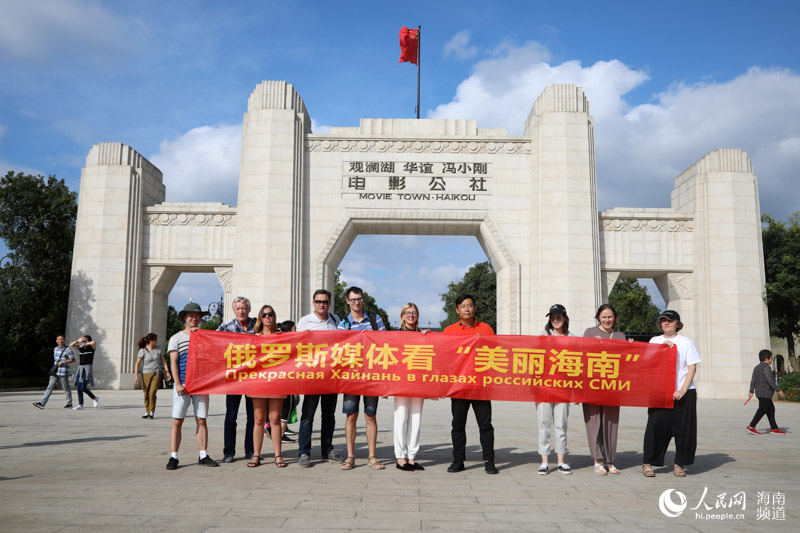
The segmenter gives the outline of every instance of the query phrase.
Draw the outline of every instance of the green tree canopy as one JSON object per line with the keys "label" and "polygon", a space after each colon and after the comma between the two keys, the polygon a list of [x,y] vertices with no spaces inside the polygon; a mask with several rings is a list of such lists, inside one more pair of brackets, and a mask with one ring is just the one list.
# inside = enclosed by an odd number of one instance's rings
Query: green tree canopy
{"label": "green tree canopy", "polygon": [[661,333],[657,324],[660,311],[653,303],[651,297],[646,288],[639,283],[636,278],[622,278],[616,282],[609,296],[609,302],[618,313],[617,329],[627,332],[638,332],[655,335]]}
{"label": "green tree canopy", "polygon": [[471,265],[460,281],[455,281],[448,284],[447,291],[440,295],[447,318],[441,324],[442,328],[457,322],[458,318],[455,308],[455,302],[460,294],[470,294],[476,298],[476,316],[479,320],[488,324],[496,331],[497,327],[497,303],[496,274],[488,261]]}
{"label": "green tree canopy", "polygon": [[770,335],[786,339],[788,346],[788,358],[793,372],[800,371],[794,345],[795,339],[800,333],[800,212],[795,212],[789,219],[788,225],[773,219],[768,215],[762,215],[762,236],[766,277],[765,288],[765,299],[768,307]]}
{"label": "green tree canopy", "polygon": [[52,363],[51,355],[56,336],[65,332],[77,209],[76,194],[68,189],[64,181],[52,176],[47,177],[8,172],[0,181],[0,236],[10,251],[0,262],[0,298],[4,304],[0,308],[0,367],[6,375],[26,376],[41,375]]}
{"label": "green tree canopy", "polygon": [[[341,272],[338,268],[335,273],[335,282],[333,298],[334,302],[334,308],[333,312],[342,320],[349,312],[349,307],[346,301],[346,296],[345,291],[349,286],[346,281],[341,278]],[[377,301],[362,288],[363,292],[363,302],[365,311],[379,315],[384,323],[386,330],[393,330],[387,313],[384,309],[377,305]]]}

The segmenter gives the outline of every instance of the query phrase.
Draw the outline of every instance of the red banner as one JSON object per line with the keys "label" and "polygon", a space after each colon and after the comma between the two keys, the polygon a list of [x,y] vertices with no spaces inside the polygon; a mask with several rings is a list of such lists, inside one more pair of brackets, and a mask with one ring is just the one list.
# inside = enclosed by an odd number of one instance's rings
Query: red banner
{"label": "red banner", "polygon": [[334,331],[297,332],[262,336],[199,330],[191,334],[185,387],[192,394],[245,394],[253,396],[342,393],[376,396],[443,397],[513,401],[568,402],[649,407],[672,407],[676,373],[676,348],[665,345],[590,338],[553,336],[467,335],[422,334],[414,332]]}

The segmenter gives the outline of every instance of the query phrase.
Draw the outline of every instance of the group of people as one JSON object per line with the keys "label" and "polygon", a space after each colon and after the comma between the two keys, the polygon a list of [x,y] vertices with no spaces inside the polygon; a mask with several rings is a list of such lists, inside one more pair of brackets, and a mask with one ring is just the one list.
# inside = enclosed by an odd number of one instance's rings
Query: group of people
{"label": "group of people", "polygon": [[[90,335],[84,335],[67,345],[65,335],[58,335],[56,339],[57,344],[53,353],[54,361],[49,372],[49,383],[40,401],[32,403],[37,408],[44,409],[57,383],[60,382],[65,393],[66,401],[64,408],[78,410],[84,410],[84,393],[93,401],[93,407],[98,408],[100,399],[87,387],[94,386],[93,362],[97,344]],[[73,407],[73,402],[69,379],[70,375],[70,364],[76,362],[76,357],[72,349],[78,350],[77,361],[79,366],[74,379],[78,397],[78,405]]]}
{"label": "group of people", "polygon": [[[667,310],[659,316],[658,323],[663,333],[649,342],[676,345],[678,353],[674,408],[650,408],[645,433],[643,475],[654,477],[653,466],[663,466],[667,447],[674,437],[676,445],[674,475],[685,477],[684,467],[693,464],[696,447],[696,396],[694,377],[700,357],[692,341],[679,333],[683,326],[677,311]],[[369,468],[381,470],[386,467],[377,456],[377,419],[378,397],[343,394],[343,412],[345,416],[346,457],[342,458],[333,445],[337,394],[305,395],[302,403],[298,441],[298,465],[307,468],[311,463],[311,438],[316,410],[321,405],[320,451],[322,460],[340,464],[341,470],[352,470],[355,465],[356,423],[362,404],[365,418]],[[188,348],[188,333],[199,325],[203,313],[198,305],[190,303],[179,314],[187,328],[170,339],[170,358],[175,380],[171,455],[167,469],[177,468],[181,426],[190,402],[194,403],[201,464],[218,465],[206,454],[207,430],[204,423],[208,408],[208,395],[187,395],[183,386]],[[472,407],[478,425],[485,472],[496,475],[491,400],[451,398],[453,461],[447,472],[459,472],[465,470],[467,414]],[[345,293],[350,312],[341,319],[330,311],[331,294],[323,288],[314,292],[313,311],[299,320],[295,329],[302,331],[335,330],[386,330],[381,317],[364,311],[363,290],[350,286]],[[248,418],[244,452],[250,468],[260,466],[265,421],[269,418],[276,467],[286,467],[282,454],[281,410],[286,396],[245,398]],[[615,464],[619,416],[619,406],[583,404],[583,412],[590,452],[594,461],[594,472],[602,476],[621,473]],[[540,465],[538,473],[544,475],[551,471],[549,460],[552,448],[558,463],[552,470],[568,475],[573,472],[566,461],[569,403],[537,402]],[[394,403],[394,444],[397,469],[405,471],[425,470],[417,461],[424,398],[396,397]],[[249,316],[251,305],[247,298],[239,297],[233,301],[234,318],[218,327],[220,331],[265,335],[276,333],[276,313],[272,306],[264,305],[254,319]],[[444,329],[445,334],[494,335],[492,327],[477,319],[475,298],[465,293],[457,298],[455,304],[458,321]],[[603,304],[595,315],[598,325],[585,331],[583,337],[625,340],[625,334],[615,329],[618,314],[610,304]],[[235,457],[236,421],[242,396],[229,395],[226,399],[224,462],[233,462]],[[564,306],[557,303],[550,308],[541,335],[574,336],[569,327],[569,317]],[[401,330],[424,335],[429,332],[419,328],[419,308],[409,302],[401,310]]]}
{"label": "group of people", "polygon": [[[657,319],[662,333],[649,341],[677,347],[676,376],[672,408],[650,408],[644,437],[642,475],[654,478],[656,466],[663,466],[670,441],[675,440],[674,477],[686,477],[685,467],[694,463],[697,444],[697,398],[694,379],[701,358],[692,340],[680,334],[683,325],[676,310],[665,310]],[[219,466],[207,453],[209,395],[187,393],[185,385],[190,333],[198,328],[205,314],[197,303],[188,303],[178,315],[185,327],[168,340],[169,366],[157,345],[157,337],[153,332],[140,339],[134,383],[138,384],[141,371],[145,405],[143,418],[152,419],[155,413],[156,393],[163,373],[174,382],[168,470],[177,469],[183,422],[192,404],[197,428],[196,433],[200,465]],[[380,471],[386,467],[377,456],[377,396],[344,395],[346,455],[343,459],[332,443],[338,394],[304,395],[298,437],[298,465],[305,468],[311,465],[311,438],[316,411],[321,404],[320,459],[340,465],[341,470],[352,470],[355,465],[356,423],[363,403],[368,453],[366,466]],[[267,336],[280,332],[332,330],[386,330],[381,317],[364,310],[363,291],[355,285],[345,290],[349,313],[342,319],[330,311],[331,295],[326,289],[314,291],[313,312],[302,317],[296,325],[290,321],[278,323],[275,308],[264,304],[255,317],[250,317],[251,303],[246,297],[237,297],[233,303],[234,318],[220,325],[218,331]],[[291,440],[285,435],[290,412],[300,402],[297,395],[245,396],[247,419],[244,448],[248,468],[260,467],[265,426],[272,440],[275,467],[283,468],[282,443]],[[69,364],[76,361],[72,348],[79,350],[79,369],[74,378],[80,404],[73,409],[83,409],[84,392],[97,407],[100,399],[87,388],[94,384],[92,366],[96,342],[87,334],[67,345],[62,334],[57,339],[49,386],[36,406],[43,410],[57,381],[61,381],[67,397],[66,408],[73,408],[69,380]],[[446,471],[459,472],[466,468],[466,422],[470,407],[473,411],[478,425],[485,472],[496,475],[491,400],[451,398],[453,462]],[[569,403],[536,402],[541,476],[553,471],[568,475],[573,472],[566,461]],[[616,406],[583,404],[583,413],[589,450],[593,459],[593,471],[601,476],[621,474],[615,463],[620,407]],[[425,470],[417,461],[424,398],[394,397],[394,447],[397,469],[405,471]],[[783,395],[771,374],[772,352],[762,350],[750,386],[750,398],[755,392],[760,406],[746,431],[757,435],[756,425],[766,413],[773,434],[783,434],[774,419],[773,391]],[[471,335],[494,335],[493,327],[477,319],[475,297],[464,293],[454,301],[458,321],[444,329],[444,334]],[[242,395],[227,395],[224,429],[223,463],[235,461],[237,421]],[[603,304],[594,315],[598,325],[584,330],[583,337],[626,340],[625,334],[616,329],[617,313],[611,305]],[[565,306],[555,303],[546,315],[547,321],[540,335],[574,336]],[[419,308],[409,302],[400,310],[401,330],[425,335],[430,331],[419,328]],[[549,458],[554,451],[558,463],[551,468]]]}

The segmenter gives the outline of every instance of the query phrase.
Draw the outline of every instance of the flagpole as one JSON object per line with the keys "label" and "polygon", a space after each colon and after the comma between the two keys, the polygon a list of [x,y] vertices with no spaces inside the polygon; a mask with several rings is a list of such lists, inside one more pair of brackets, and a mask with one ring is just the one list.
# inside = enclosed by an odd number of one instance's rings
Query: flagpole
{"label": "flagpole", "polygon": [[421,68],[420,64],[421,48],[421,25],[418,26],[417,57],[418,74],[417,85],[417,95],[416,114],[416,118],[419,119],[420,117],[420,76]]}

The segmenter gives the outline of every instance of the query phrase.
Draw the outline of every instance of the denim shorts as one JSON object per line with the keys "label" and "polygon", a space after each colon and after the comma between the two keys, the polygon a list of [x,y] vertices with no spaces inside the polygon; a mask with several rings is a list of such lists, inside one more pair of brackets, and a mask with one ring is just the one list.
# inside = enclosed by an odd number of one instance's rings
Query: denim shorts
{"label": "denim shorts", "polygon": [[185,419],[190,403],[193,407],[195,418],[207,419],[209,403],[209,395],[188,395],[178,396],[176,388],[173,388],[173,403],[172,418],[181,419]]}
{"label": "denim shorts", "polygon": [[[357,395],[343,394],[343,407],[342,412],[345,414],[359,413],[359,405],[361,396]],[[373,416],[377,413],[378,397],[376,396],[363,396],[364,402],[364,413],[367,415]]]}

